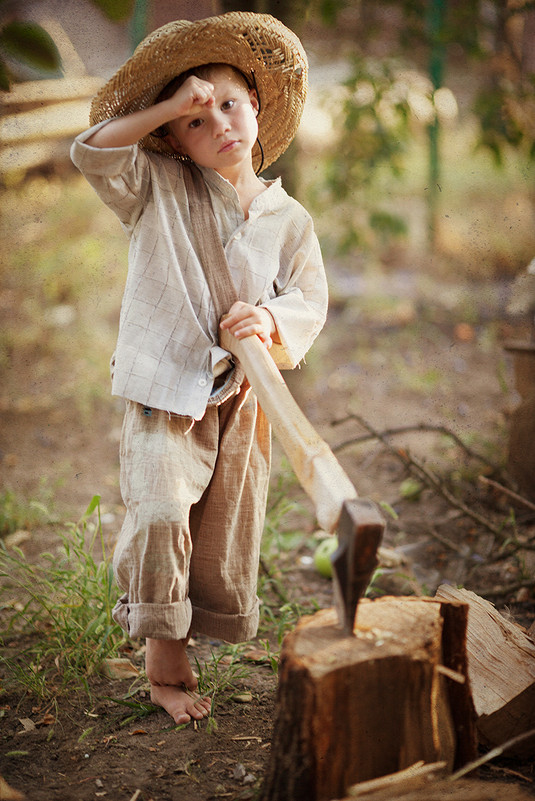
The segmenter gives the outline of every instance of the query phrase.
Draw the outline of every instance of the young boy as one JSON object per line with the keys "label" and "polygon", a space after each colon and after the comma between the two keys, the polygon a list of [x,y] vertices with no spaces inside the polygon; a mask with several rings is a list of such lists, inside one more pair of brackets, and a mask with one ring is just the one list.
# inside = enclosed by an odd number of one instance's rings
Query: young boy
{"label": "young boy", "polygon": [[[247,641],[256,635],[258,621],[257,572],[270,469],[270,429],[239,367],[218,343],[218,327],[229,329],[237,338],[258,334],[281,368],[293,368],[300,362],[325,321],[327,301],[326,281],[319,248],[308,213],[283,191],[279,181],[265,182],[256,174],[282,153],[295,134],[306,95],[306,57],[298,38],[273,17],[250,13],[235,12],[199,21],[170,23],[148,37],[93,101],[90,129],[74,140],[72,160],[119,219],[130,238],[129,264],[117,345],[112,364],[112,392],[127,400],[121,444],[121,489],[127,513],[114,554],[114,569],[122,594],[113,616],[132,637],[146,637],[146,667],[153,702],[165,708],[178,725],[208,715],[211,701],[196,694],[197,683],[185,651],[191,631],[233,642]],[[192,236],[184,173],[188,161],[198,165],[207,187],[239,299],[219,322]]]}

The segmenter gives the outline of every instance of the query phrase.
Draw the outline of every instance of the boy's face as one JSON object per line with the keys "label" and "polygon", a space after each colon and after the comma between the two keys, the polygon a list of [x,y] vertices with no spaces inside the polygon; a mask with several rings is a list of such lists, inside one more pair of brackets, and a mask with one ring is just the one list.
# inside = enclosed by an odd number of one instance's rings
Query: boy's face
{"label": "boy's face", "polygon": [[213,168],[226,178],[242,165],[250,166],[252,162],[251,154],[258,135],[257,115],[259,106],[255,90],[248,90],[245,86],[230,68],[222,67],[213,70],[208,79],[214,86],[213,96],[215,101],[211,106],[205,105],[201,114],[180,117],[167,123],[170,133],[167,139],[177,151],[188,156],[198,165]]}

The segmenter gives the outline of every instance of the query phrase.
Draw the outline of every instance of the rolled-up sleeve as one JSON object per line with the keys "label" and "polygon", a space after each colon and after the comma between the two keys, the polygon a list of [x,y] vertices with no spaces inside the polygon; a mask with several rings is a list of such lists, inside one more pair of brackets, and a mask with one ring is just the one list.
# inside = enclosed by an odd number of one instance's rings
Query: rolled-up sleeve
{"label": "rolled-up sleeve", "polygon": [[114,148],[99,148],[87,144],[87,140],[99,129],[110,122],[109,120],[98,124],[78,135],[71,146],[71,158],[74,164],[86,178],[102,201],[112,209],[128,232],[132,231],[143,211],[150,188],[147,160],[143,150],[136,145]]}
{"label": "rolled-up sleeve", "polygon": [[283,254],[285,269],[275,282],[274,287],[276,296],[260,304],[271,313],[277,326],[280,342],[273,345],[270,352],[279,369],[293,369],[302,360],[325,323],[328,303],[328,287],[321,252],[311,219],[307,215],[306,222],[302,229],[301,239],[291,254]]}

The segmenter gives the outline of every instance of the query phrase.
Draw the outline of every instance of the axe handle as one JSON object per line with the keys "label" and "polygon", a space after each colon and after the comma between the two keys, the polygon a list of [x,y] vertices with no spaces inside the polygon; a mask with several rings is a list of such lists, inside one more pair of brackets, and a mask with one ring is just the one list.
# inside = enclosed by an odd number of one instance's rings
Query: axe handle
{"label": "axe handle", "polygon": [[240,361],[248,380],[260,403],[302,486],[314,503],[317,520],[322,529],[332,533],[336,529],[344,501],[358,496],[355,488],[327,444],[318,434],[297,405],[268,350],[257,336],[253,335],[240,340],[235,338],[229,331],[223,330],[220,334],[220,344]]}

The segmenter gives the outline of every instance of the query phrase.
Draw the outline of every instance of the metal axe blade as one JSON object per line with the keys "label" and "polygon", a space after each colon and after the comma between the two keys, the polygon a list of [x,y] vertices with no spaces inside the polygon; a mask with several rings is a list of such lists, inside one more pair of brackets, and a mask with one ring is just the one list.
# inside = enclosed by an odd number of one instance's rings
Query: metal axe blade
{"label": "metal axe blade", "polygon": [[357,498],[344,501],[337,530],[338,536],[338,547],[331,557],[333,568],[333,576],[335,603],[340,624],[345,634],[350,635],[354,633],[355,620],[358,603],[365,592],[378,562],[377,551],[383,535],[385,526],[384,519],[376,505],[366,499]]}

